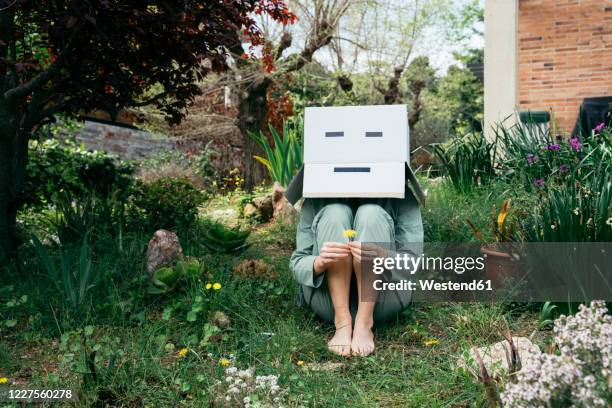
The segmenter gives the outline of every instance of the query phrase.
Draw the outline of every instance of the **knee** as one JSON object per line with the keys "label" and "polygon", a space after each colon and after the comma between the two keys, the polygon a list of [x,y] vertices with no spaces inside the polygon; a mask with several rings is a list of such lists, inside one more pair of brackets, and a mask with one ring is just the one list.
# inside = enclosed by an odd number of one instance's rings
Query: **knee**
{"label": "knee", "polygon": [[388,219],[389,217],[385,210],[379,205],[375,204],[364,204],[359,207],[356,213],[355,218],[355,224],[357,227],[361,226],[365,226],[375,224],[388,223]]}
{"label": "knee", "polygon": [[332,204],[329,204],[322,208],[321,220],[328,224],[338,225],[349,229],[352,224],[353,219],[352,211],[349,206],[343,204],[336,203]]}

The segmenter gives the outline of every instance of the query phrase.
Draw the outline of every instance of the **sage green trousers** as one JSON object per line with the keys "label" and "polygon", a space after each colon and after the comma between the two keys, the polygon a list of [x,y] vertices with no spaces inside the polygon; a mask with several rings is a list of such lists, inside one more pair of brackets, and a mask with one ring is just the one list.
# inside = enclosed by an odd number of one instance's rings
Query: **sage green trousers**
{"label": "sage green trousers", "polygon": [[[357,237],[360,242],[379,243],[389,243],[394,247],[406,244],[423,242],[423,230],[419,206],[411,192],[407,187],[405,199],[391,199],[387,198],[371,199],[306,199],[302,208],[302,212],[296,240],[297,247],[291,258],[290,267],[300,286],[299,304],[308,307],[323,320],[334,322],[334,310],[324,273],[315,277],[313,266],[314,260],[325,242],[348,242],[342,233],[347,229],[357,230]],[[411,295],[409,291],[386,291],[379,291],[374,312],[375,325],[388,319],[410,305]],[[349,306],[354,317],[359,302],[355,275],[352,277]]]}

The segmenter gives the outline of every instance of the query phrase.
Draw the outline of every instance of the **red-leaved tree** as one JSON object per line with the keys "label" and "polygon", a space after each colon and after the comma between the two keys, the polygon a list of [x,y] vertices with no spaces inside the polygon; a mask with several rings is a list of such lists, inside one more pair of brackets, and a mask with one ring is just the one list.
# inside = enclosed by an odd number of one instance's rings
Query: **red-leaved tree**
{"label": "red-leaved tree", "polygon": [[178,123],[183,116],[186,108],[199,91],[196,82],[211,71],[220,72],[227,68],[227,49],[235,45],[236,32],[240,31],[245,42],[261,43],[261,32],[251,16],[264,13],[283,24],[293,17],[282,0],[53,0],[0,0],[0,263],[15,250],[15,229],[28,156],[28,143],[38,128],[58,115],[75,116],[96,109],[102,109],[114,115],[123,108],[153,104],[165,113],[169,122]]}

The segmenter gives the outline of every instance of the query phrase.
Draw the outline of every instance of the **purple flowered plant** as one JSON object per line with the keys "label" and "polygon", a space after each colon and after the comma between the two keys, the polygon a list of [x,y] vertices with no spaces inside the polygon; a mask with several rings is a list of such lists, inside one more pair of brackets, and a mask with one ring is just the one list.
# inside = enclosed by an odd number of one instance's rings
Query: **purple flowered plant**
{"label": "purple flowered plant", "polygon": [[545,182],[543,179],[539,179],[535,180],[535,183],[536,187],[540,188],[544,186]]}
{"label": "purple flowered plant", "polygon": [[559,132],[556,136],[556,140],[559,141],[560,141],[564,138],[563,137]]}
{"label": "purple flowered plant", "polygon": [[595,133],[599,133],[600,131],[604,129],[605,125],[605,123],[603,122],[601,123],[594,128],[593,130]]}
{"label": "purple flowered plant", "polygon": [[530,166],[531,165],[538,161],[539,159],[537,155],[529,154],[527,156],[527,162]]}
{"label": "purple flowered plant", "polygon": [[570,144],[572,149],[576,151],[580,151],[581,147],[581,143],[578,137],[574,137],[570,139]]}
{"label": "purple flowered plant", "polygon": [[548,147],[549,150],[554,151],[558,151],[560,149],[560,145],[558,144],[549,144]]}
{"label": "purple flowered plant", "polygon": [[560,173],[565,173],[569,171],[569,166],[565,164],[562,164],[559,168]]}

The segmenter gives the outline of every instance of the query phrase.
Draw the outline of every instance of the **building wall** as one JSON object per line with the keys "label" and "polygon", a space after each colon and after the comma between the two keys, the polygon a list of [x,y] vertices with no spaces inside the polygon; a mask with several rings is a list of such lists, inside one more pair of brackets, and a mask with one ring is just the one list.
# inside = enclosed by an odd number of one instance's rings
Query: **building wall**
{"label": "building wall", "polygon": [[566,132],[571,131],[578,115],[580,103],[585,97],[604,96],[612,95],[612,0],[518,0],[518,81],[517,98],[519,110],[553,110],[556,116],[559,129]]}
{"label": "building wall", "polygon": [[516,109],[517,85],[517,28],[518,0],[485,0],[485,41],[484,64],[484,108],[485,136],[493,138],[494,134],[491,128],[503,120],[506,125],[514,123],[514,113]]}

